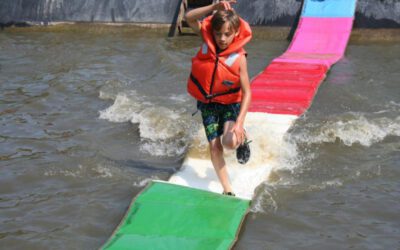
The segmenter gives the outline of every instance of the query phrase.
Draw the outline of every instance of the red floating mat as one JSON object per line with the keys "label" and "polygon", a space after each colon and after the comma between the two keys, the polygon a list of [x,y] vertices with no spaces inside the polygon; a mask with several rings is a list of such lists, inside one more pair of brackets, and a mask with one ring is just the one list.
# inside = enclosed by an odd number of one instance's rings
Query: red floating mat
{"label": "red floating mat", "polygon": [[310,102],[276,102],[271,102],[264,100],[254,100],[256,101],[252,101],[252,106],[251,104],[250,111],[253,112],[258,112],[274,114],[296,115],[298,116],[305,112],[306,110],[311,104]]}
{"label": "red floating mat", "polygon": [[322,74],[326,73],[327,69],[327,65],[317,64],[308,64],[302,63],[282,62],[273,62],[267,67],[266,67],[265,71],[273,71],[277,72],[290,71],[296,71],[304,73],[313,74]]}
{"label": "red floating mat", "polygon": [[250,112],[263,112],[281,114],[288,114],[299,115],[303,113],[310,105],[319,85],[324,79],[328,69],[327,66],[319,64],[311,64],[284,62],[272,62],[263,72],[253,79],[251,86],[252,92],[252,103],[250,107]]}

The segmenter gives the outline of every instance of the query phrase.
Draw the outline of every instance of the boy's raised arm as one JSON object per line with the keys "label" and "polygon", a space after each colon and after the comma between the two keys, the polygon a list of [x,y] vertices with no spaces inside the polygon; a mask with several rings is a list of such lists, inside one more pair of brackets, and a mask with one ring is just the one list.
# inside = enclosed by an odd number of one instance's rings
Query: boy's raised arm
{"label": "boy's raised arm", "polygon": [[195,33],[200,34],[201,24],[199,20],[201,18],[211,12],[217,10],[228,10],[233,8],[229,5],[232,3],[236,3],[236,0],[232,0],[230,1],[221,1],[217,3],[202,7],[194,9],[186,13],[185,16],[186,21],[191,28],[192,28]]}

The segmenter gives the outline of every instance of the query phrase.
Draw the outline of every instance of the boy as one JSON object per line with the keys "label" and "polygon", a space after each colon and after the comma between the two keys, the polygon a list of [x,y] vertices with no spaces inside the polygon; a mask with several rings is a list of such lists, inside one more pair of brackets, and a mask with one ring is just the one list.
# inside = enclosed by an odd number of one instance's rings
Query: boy
{"label": "boy", "polygon": [[[211,160],[223,188],[223,194],[235,196],[230,183],[223,154],[224,148],[231,149],[236,149],[236,154],[239,162],[243,164],[247,162],[250,156],[250,150],[243,126],[251,98],[251,93],[247,68],[246,53],[242,47],[251,39],[251,30],[248,24],[235,13],[229,4],[237,1],[221,1],[221,2],[189,11],[186,15],[186,21],[194,31],[202,36],[204,42],[198,53],[192,60],[192,70],[188,82],[188,93],[198,100],[197,107],[202,112],[202,118],[210,148]],[[216,11],[214,15],[205,18],[201,23],[198,19],[213,11]]]}

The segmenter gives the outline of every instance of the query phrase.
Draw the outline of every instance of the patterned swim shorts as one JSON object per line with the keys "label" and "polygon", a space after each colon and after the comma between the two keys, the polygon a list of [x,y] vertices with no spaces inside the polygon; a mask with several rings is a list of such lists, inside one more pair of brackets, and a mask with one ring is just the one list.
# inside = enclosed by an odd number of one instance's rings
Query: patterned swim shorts
{"label": "patterned swim shorts", "polygon": [[227,104],[213,103],[204,103],[197,101],[197,107],[201,112],[204,127],[205,127],[206,134],[208,141],[210,141],[222,135],[224,127],[225,122],[230,121],[236,121],[240,111],[240,103]]}

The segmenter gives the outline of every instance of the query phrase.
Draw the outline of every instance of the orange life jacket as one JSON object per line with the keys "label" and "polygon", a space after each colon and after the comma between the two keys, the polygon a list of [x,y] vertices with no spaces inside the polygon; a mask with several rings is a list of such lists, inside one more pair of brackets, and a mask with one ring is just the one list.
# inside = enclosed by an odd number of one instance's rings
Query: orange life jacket
{"label": "orange life jacket", "polygon": [[249,24],[240,18],[239,34],[234,39],[227,49],[217,53],[216,43],[214,41],[211,21],[212,15],[203,20],[201,28],[201,32],[204,42],[197,54],[192,60],[192,67],[190,76],[188,80],[187,88],[190,95],[196,99],[204,103],[215,102],[224,104],[228,104],[241,102],[242,95],[240,85],[240,57],[245,55],[246,53],[243,47],[246,43],[250,41],[252,34]]}

